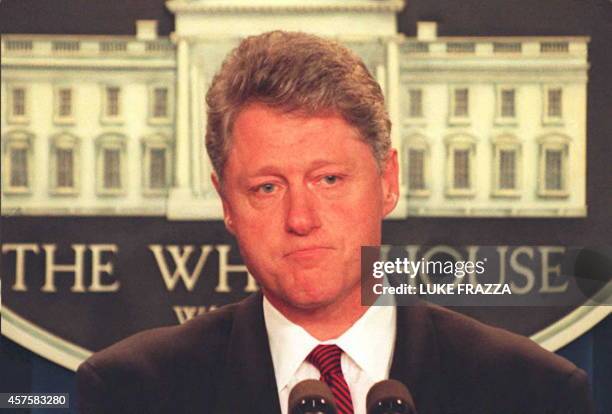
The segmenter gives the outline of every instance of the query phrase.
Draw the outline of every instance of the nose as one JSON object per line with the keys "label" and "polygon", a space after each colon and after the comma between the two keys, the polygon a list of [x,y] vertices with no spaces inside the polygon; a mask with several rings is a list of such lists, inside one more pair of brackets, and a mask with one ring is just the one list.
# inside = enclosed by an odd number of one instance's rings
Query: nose
{"label": "nose", "polygon": [[293,186],[286,194],[286,228],[289,233],[301,236],[305,236],[321,226],[319,215],[317,210],[315,197],[305,185],[303,186]]}

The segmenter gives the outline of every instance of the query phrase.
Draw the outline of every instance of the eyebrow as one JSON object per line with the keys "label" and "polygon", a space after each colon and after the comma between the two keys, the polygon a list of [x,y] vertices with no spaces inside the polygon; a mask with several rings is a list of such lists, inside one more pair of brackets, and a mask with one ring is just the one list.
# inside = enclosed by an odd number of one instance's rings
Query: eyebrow
{"label": "eyebrow", "polygon": [[[265,165],[248,174],[248,176],[251,177],[269,175],[279,175],[280,170],[277,166],[273,165]],[[308,170],[312,170],[323,167],[328,166],[346,166],[346,163],[341,163],[324,159],[317,159],[309,163]]]}

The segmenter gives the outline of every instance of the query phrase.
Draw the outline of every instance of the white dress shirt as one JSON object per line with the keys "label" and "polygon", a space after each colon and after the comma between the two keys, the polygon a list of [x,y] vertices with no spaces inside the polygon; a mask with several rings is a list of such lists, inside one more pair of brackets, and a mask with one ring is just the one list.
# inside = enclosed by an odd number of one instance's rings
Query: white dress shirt
{"label": "white dress shirt", "polygon": [[318,344],[337,344],[344,352],[341,358],[341,368],[351,392],[354,414],[366,414],[366,396],[371,386],[377,382],[388,378],[390,370],[396,334],[396,306],[372,306],[345,332],[338,338],[322,342],[310,335],[306,330],[290,321],[283,315],[264,297],[263,304],[264,318],[270,346],[282,414],[288,414],[288,399],[290,392],[296,384],[305,379],[320,379],[320,374],[317,368],[304,360]]}

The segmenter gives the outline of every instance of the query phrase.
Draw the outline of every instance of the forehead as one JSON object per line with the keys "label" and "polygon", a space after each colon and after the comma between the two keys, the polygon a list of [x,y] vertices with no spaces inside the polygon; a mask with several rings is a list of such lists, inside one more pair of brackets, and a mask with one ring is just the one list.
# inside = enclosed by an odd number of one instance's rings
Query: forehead
{"label": "forehead", "polygon": [[236,118],[232,134],[232,141],[228,156],[228,164],[239,163],[241,167],[246,169],[264,163],[288,164],[301,165],[318,160],[327,160],[333,162],[363,161],[364,156],[374,159],[367,143],[362,140],[357,129],[346,122],[342,116],[332,113],[311,115],[295,112],[288,113],[259,104],[253,104],[242,110]]}
{"label": "forehead", "polygon": [[306,114],[298,111],[288,112],[260,104],[251,104],[240,112],[236,118],[232,132],[232,140],[230,152],[242,152],[246,147],[250,152],[264,144],[268,151],[279,150],[301,146],[317,148],[350,146],[356,143],[364,143],[357,129],[345,121],[343,117],[332,111],[316,114]]}

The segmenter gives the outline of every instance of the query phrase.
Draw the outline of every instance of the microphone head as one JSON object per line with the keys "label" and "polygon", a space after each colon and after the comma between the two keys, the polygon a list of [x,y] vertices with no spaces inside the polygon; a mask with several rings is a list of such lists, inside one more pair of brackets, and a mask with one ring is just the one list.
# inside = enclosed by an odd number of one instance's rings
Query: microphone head
{"label": "microphone head", "polygon": [[299,382],[291,391],[289,397],[288,412],[291,414],[337,414],[337,411],[334,398],[332,393],[328,386],[323,382],[318,380],[310,379]]}
{"label": "microphone head", "polygon": [[417,414],[413,399],[405,385],[398,381],[390,379],[381,381],[373,385],[369,391],[366,398],[367,414]]}
{"label": "microphone head", "polygon": [[612,279],[612,246],[603,245],[597,246],[586,247],[582,249],[575,255],[574,268],[574,275],[576,279],[576,284],[579,290],[588,298],[595,301],[604,302],[595,304],[611,305],[607,295],[600,300],[594,298],[598,297],[596,294],[608,285]]}

